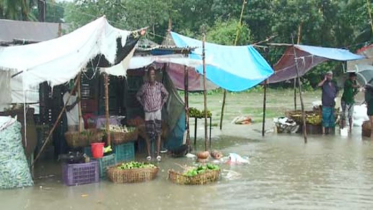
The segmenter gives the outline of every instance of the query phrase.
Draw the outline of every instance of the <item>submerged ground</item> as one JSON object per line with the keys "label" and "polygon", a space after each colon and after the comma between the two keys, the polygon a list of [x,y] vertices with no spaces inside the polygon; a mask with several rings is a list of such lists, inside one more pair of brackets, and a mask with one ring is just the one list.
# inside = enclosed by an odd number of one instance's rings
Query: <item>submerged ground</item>
{"label": "submerged ground", "polygon": [[[371,141],[361,138],[361,128],[354,128],[353,134],[348,137],[341,137],[338,133],[334,136],[309,136],[309,144],[303,144],[303,138],[299,135],[281,135],[268,132],[266,137],[261,137],[262,93],[250,92],[252,93],[228,94],[226,112],[223,131],[214,125],[212,132],[213,139],[212,148],[221,150],[226,154],[233,152],[250,157],[251,164],[246,166],[236,166],[222,165],[223,171],[223,177],[218,183],[204,186],[182,186],[176,185],[167,180],[167,172],[170,168],[182,170],[179,165],[193,165],[193,160],[185,158],[179,159],[173,159],[165,157],[159,165],[161,169],[158,176],[154,181],[138,184],[117,185],[107,181],[83,186],[67,187],[60,182],[60,163],[49,161],[40,162],[37,167],[35,185],[31,188],[0,191],[1,209],[29,209],[33,210],[54,209],[87,209],[91,210],[100,209],[373,209],[373,145]],[[270,90],[268,97],[267,130],[273,127],[272,118],[281,115],[287,110],[293,110],[293,96],[291,91],[278,91]],[[208,106],[213,112],[213,124],[217,125],[221,106],[222,94],[213,94],[208,96]],[[250,115],[256,122],[252,125],[234,125],[229,123],[233,118],[242,115]],[[312,108],[311,102],[319,99],[320,92],[310,92],[305,94],[305,105],[307,110]],[[190,95],[190,105],[202,109],[202,95]],[[201,123],[198,127],[198,136],[203,137],[203,126]],[[199,137],[197,149],[203,150],[203,140]],[[143,159],[145,155],[139,154],[137,159]]]}

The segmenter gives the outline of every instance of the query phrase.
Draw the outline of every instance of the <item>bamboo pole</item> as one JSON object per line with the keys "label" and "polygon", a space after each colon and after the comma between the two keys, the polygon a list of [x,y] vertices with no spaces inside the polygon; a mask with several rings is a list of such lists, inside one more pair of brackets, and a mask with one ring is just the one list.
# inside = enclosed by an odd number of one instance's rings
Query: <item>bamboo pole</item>
{"label": "bamboo pole", "polygon": [[184,66],[184,92],[185,100],[184,100],[185,105],[185,109],[186,119],[185,117],[186,123],[186,133],[187,131],[186,139],[186,143],[189,147],[190,143],[190,131],[189,126],[190,128],[189,117],[189,105],[188,88],[189,84],[188,83],[188,76],[189,78],[188,70],[187,66]]}
{"label": "bamboo pole", "polygon": [[77,80],[78,80],[77,88],[78,90],[78,96],[79,100],[78,105],[79,121],[78,128],[79,134],[82,130],[82,125],[81,127],[82,121],[81,123],[82,118],[82,114],[81,101],[82,97],[81,99],[81,72],[78,76]]}
{"label": "bamboo pole", "polygon": [[294,78],[294,88],[293,86],[294,90],[294,110],[297,110],[297,99],[296,101],[297,97],[296,98],[297,90],[296,92],[297,84],[297,78]]}
{"label": "bamboo pole", "polygon": [[262,131],[262,135],[264,138],[265,134],[265,126],[266,110],[266,103],[267,87],[267,81],[266,79],[264,86],[264,91],[263,106],[263,116]]}
{"label": "bamboo pole", "polygon": [[[300,44],[301,40],[302,28],[303,24],[303,20],[302,19],[298,27],[297,42],[297,44]],[[297,102],[296,98],[297,100],[296,93],[297,95],[296,91],[297,92],[296,90],[297,86],[297,78],[294,78],[294,110],[297,110]],[[299,83],[298,83],[299,86],[301,84]]]}
{"label": "bamboo pole", "polygon": [[372,35],[373,33],[373,23],[372,12],[370,0],[367,0],[367,1],[366,5],[367,3],[368,14],[370,19],[369,23],[370,22],[372,32],[371,30]]}
{"label": "bamboo pole", "polygon": [[109,77],[107,73],[104,74],[105,97],[105,111],[106,125],[107,141],[107,145],[111,145],[111,138],[109,126],[109,93]]}
{"label": "bamboo pole", "polygon": [[206,71],[205,54],[205,34],[203,34],[202,47],[203,51],[202,55],[203,63],[203,77],[204,95],[204,109],[205,127],[205,151],[208,151],[208,144],[207,139],[208,141],[207,121],[207,99],[206,82]]}
{"label": "bamboo pole", "polygon": [[[241,11],[240,17],[236,33],[236,35],[234,43],[235,47],[237,44],[238,40],[241,27],[241,26],[245,4],[247,3],[246,0],[243,0]],[[224,88],[223,99],[221,112],[220,123],[220,130],[222,130],[223,119],[224,115],[225,104],[227,91]]]}
{"label": "bamboo pole", "polygon": [[225,104],[226,98],[226,94],[227,92],[224,88],[223,96],[222,107],[221,111],[220,124],[220,130],[222,130],[223,119],[224,115]]}
{"label": "bamboo pole", "polygon": [[[268,79],[266,79],[264,83],[264,87],[263,102],[263,114],[262,131],[262,135],[264,138],[265,134],[265,130],[266,116],[266,105],[267,95]],[[266,53],[266,57],[268,61],[269,58],[269,48],[267,48]]]}
{"label": "bamboo pole", "polygon": [[53,132],[57,126],[62,116],[62,115],[66,109],[66,107],[68,103],[73,92],[76,90],[78,81],[77,79],[74,84],[74,87],[71,91],[66,101],[66,102],[63,107],[55,123],[49,133],[46,140],[45,141],[41,148],[39,152],[33,161],[31,165],[31,167],[33,167],[35,163],[38,159],[45,148],[45,147],[49,141],[51,136],[52,136]]}
{"label": "bamboo pole", "polygon": [[296,52],[294,45],[294,38],[292,37],[293,48],[295,64],[297,74],[297,78],[299,91],[301,106],[302,113],[303,127],[304,142],[307,143],[307,136],[306,123],[304,107],[302,92],[302,89],[299,75],[298,62]]}

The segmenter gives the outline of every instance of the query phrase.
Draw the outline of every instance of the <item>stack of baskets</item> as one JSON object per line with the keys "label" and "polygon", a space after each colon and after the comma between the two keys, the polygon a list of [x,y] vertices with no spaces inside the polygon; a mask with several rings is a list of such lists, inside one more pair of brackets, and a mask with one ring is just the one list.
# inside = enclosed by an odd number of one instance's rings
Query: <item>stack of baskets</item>
{"label": "stack of baskets", "polygon": [[118,167],[122,164],[118,164],[108,168],[107,173],[108,177],[112,182],[117,183],[130,183],[143,182],[153,180],[156,176],[159,170],[159,168],[158,167],[154,168],[145,168],[125,169],[118,169]]}
{"label": "stack of baskets", "polygon": [[181,173],[177,172],[173,170],[169,170],[168,175],[168,179],[172,181],[174,183],[184,185],[202,185],[210,183],[215,182],[219,179],[221,170],[209,170],[204,173],[198,174],[194,176],[190,176],[184,175]]}

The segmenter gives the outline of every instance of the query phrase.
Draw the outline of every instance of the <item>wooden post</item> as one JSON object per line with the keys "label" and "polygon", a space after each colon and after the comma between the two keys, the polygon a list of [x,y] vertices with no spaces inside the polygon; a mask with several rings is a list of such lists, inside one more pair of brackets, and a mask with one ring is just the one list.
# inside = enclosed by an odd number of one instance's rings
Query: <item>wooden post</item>
{"label": "wooden post", "polygon": [[207,119],[207,99],[206,82],[206,71],[205,54],[205,34],[203,34],[202,48],[203,50],[202,54],[203,64],[203,77],[204,95],[204,108],[205,126],[205,151],[208,151],[208,140]]}
{"label": "wooden post", "polygon": [[[302,19],[298,27],[297,42],[297,44],[300,44],[301,40],[302,29],[303,21]],[[297,86],[297,78],[294,78],[294,110],[297,110],[296,90]],[[300,85],[299,82],[298,85]]]}
{"label": "wooden post", "polygon": [[107,141],[107,145],[111,145],[111,139],[109,125],[110,121],[109,123],[109,77],[107,73],[104,73],[105,91],[105,111],[106,125]]}
{"label": "wooden post", "polygon": [[263,116],[262,131],[262,135],[264,138],[265,134],[265,127],[266,111],[266,103],[267,87],[267,81],[269,80],[266,80],[264,84],[264,91],[263,106]]}
{"label": "wooden post", "polygon": [[224,115],[225,103],[226,99],[226,95],[227,91],[224,89],[223,97],[222,106],[221,112],[220,123],[220,130],[222,130],[223,119]]}
{"label": "wooden post", "polygon": [[[238,41],[240,29],[242,21],[245,5],[247,3],[246,0],[243,0],[242,3],[242,5],[240,17],[238,25],[236,32],[236,36],[235,38],[234,45],[236,46]],[[222,130],[223,119],[224,115],[225,104],[227,91],[224,88],[223,98],[221,114],[220,123],[220,130]]]}
{"label": "wooden post", "polygon": [[[262,135],[264,138],[265,134],[265,130],[266,116],[266,103],[267,93],[268,79],[266,79],[264,83],[264,88],[263,105],[263,114],[262,131]],[[269,59],[269,48],[266,48],[266,57],[268,61]]]}
{"label": "wooden post", "polygon": [[304,142],[307,143],[307,135],[305,114],[304,107],[302,92],[301,84],[299,75],[298,62],[296,52],[294,45],[294,38],[292,37],[293,46],[294,58],[297,75],[297,78],[296,78],[298,82],[299,92],[300,96],[301,108],[302,112],[303,128]]}
{"label": "wooden post", "polygon": [[297,110],[297,95],[296,97],[297,91],[296,92],[297,85],[297,78],[294,78],[294,110]]}
{"label": "wooden post", "polygon": [[35,163],[38,159],[45,148],[45,147],[49,141],[51,136],[52,136],[53,132],[56,128],[59,123],[60,119],[61,119],[62,115],[66,109],[66,107],[68,103],[73,92],[76,90],[78,81],[77,79],[74,84],[74,88],[71,91],[58,117],[57,118],[57,119],[49,133],[45,141],[36,157],[34,159],[31,165],[31,167],[33,167]]}
{"label": "wooden post", "polygon": [[61,21],[58,25],[58,37],[61,37],[62,35],[62,30]]}
{"label": "wooden post", "polygon": [[184,66],[184,89],[185,101],[184,99],[185,107],[185,111],[186,119],[185,117],[186,123],[186,130],[187,134],[186,139],[186,143],[189,147],[190,143],[190,132],[189,125],[190,127],[189,120],[189,106],[188,89],[188,85],[189,87],[188,80],[189,75],[188,72],[188,67],[186,66]]}

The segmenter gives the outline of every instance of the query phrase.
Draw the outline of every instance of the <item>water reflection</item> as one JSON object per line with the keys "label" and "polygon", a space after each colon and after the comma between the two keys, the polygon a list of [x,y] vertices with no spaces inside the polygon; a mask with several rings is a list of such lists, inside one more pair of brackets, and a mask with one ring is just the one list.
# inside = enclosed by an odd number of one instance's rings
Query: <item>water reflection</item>
{"label": "water reflection", "polygon": [[[183,170],[179,165],[193,165],[192,159],[171,159],[165,158],[159,165],[161,169],[157,179],[150,182],[138,184],[117,185],[106,181],[95,184],[73,187],[66,187],[56,181],[61,177],[57,174],[54,178],[37,180],[35,187],[22,190],[10,190],[0,191],[3,209],[129,209],[234,209],[373,209],[373,146],[371,141],[367,140],[362,141],[359,133],[354,133],[351,137],[343,138],[337,136],[309,136],[309,144],[304,144],[301,136],[274,135],[264,139],[254,140],[225,136],[221,136],[214,141],[214,148],[221,148],[224,153],[234,152],[250,158],[251,165],[222,165],[223,173],[223,178],[216,184],[204,186],[187,186],[175,185],[167,180],[167,170],[172,169]],[[54,173],[59,169],[58,164],[51,170],[47,170],[43,174]]]}

